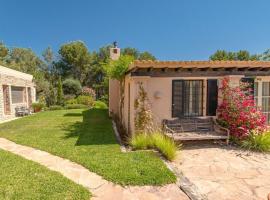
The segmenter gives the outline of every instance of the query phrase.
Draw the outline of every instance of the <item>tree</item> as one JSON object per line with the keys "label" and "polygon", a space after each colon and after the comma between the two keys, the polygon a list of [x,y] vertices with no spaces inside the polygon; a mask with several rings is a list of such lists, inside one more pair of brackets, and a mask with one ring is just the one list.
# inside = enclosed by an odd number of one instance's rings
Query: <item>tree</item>
{"label": "tree", "polygon": [[61,71],[63,76],[70,76],[74,78],[79,80],[82,83],[86,77],[87,71],[89,70],[91,63],[91,57],[89,52],[86,46],[83,42],[79,41],[75,41],[61,46],[59,52],[61,58],[59,62],[58,67],[62,68]]}
{"label": "tree", "polygon": [[9,49],[3,44],[5,43],[0,42],[0,63],[4,64],[2,63],[4,63],[4,59],[5,59],[9,52]]}
{"label": "tree", "polygon": [[69,78],[70,79],[65,79],[63,83],[63,90],[65,95],[73,95],[77,96],[82,93],[82,88],[81,83],[77,80]]}
{"label": "tree", "polygon": [[224,50],[217,50],[214,54],[209,57],[209,59],[214,61],[217,60],[225,60],[223,61],[230,60],[246,61],[249,60],[257,60],[260,58],[256,55],[251,55],[248,51],[244,50],[241,50],[237,52],[228,52]]}
{"label": "tree", "polygon": [[140,54],[138,50],[136,48],[126,47],[127,48],[123,48],[121,51],[121,54],[124,55],[126,55],[134,57],[134,59],[138,59],[138,58]]}
{"label": "tree", "polygon": [[268,49],[260,55],[258,56],[259,58],[259,60],[268,61],[270,61],[270,49]]}
{"label": "tree", "polygon": [[63,96],[63,92],[62,83],[61,77],[59,77],[57,89],[57,104],[59,105],[63,105],[63,100],[64,100]]}
{"label": "tree", "polygon": [[134,59],[135,58],[129,55],[121,55],[119,59],[118,60],[110,61],[110,63],[106,66],[105,70],[106,68],[107,73],[110,78],[118,80],[120,84],[120,115],[119,117],[122,121],[123,108],[124,104],[124,100],[125,96],[124,97],[125,81],[125,74],[127,71],[130,64]]}
{"label": "tree", "polygon": [[156,60],[155,56],[154,56],[150,53],[146,51],[145,51],[141,53],[140,52],[138,59],[141,60]]}

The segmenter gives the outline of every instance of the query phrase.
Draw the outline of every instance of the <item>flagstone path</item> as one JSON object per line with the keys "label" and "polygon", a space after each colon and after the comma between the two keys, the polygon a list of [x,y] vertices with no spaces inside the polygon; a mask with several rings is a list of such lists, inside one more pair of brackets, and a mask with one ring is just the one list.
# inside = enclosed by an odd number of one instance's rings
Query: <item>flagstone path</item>
{"label": "flagstone path", "polygon": [[21,156],[25,158],[36,162],[54,171],[60,172],[61,174],[75,182],[85,187],[90,191],[93,196],[90,200],[158,200],[187,200],[189,199],[179,188],[176,184],[171,184],[163,186],[130,186],[124,187],[117,185],[105,180],[100,176],[96,174],[91,172],[85,168],[80,165],[70,161],[43,151],[39,150],[29,147],[20,145],[3,138],[0,138],[0,148],[4,150],[8,151]]}
{"label": "flagstone path", "polygon": [[183,175],[196,186],[200,194],[206,196],[208,200],[267,200],[267,197],[270,192],[270,154],[250,152],[227,146],[208,145],[204,146],[200,144],[200,145],[190,147],[182,150],[181,155],[174,163],[177,168],[182,171]]}

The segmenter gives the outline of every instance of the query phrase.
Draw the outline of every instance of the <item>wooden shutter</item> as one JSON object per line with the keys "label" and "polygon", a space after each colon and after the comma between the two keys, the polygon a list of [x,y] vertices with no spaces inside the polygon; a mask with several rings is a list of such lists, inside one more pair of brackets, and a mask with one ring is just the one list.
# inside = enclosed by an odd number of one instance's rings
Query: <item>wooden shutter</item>
{"label": "wooden shutter", "polygon": [[183,94],[183,81],[181,80],[173,80],[172,83],[172,117],[180,117],[182,115],[183,111],[182,92]]}

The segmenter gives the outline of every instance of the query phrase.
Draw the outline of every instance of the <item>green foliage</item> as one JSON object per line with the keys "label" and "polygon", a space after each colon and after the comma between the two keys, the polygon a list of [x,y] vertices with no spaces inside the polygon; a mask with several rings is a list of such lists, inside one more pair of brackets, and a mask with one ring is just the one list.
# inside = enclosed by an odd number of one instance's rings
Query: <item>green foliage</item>
{"label": "green foliage", "polygon": [[94,101],[94,108],[99,109],[107,109],[108,108],[107,104],[102,101]]}
{"label": "green foliage", "polygon": [[140,52],[139,50],[135,48],[127,47],[128,48],[124,48],[121,50],[121,54],[124,55],[132,56],[133,58],[137,60],[137,59],[140,60],[156,60],[155,56],[153,56],[150,52],[144,51],[145,52]]}
{"label": "green foliage", "polygon": [[64,101],[63,103],[64,99],[63,93],[62,82],[61,77],[59,77],[57,89],[57,104],[59,105],[63,105]]}
{"label": "green foliage", "polygon": [[5,44],[0,42],[0,61],[3,61],[8,54],[9,53],[9,49],[5,46]]}
{"label": "green foliage", "polygon": [[75,183],[67,178],[63,176],[59,173],[51,170],[35,162],[22,158],[22,157],[6,151],[0,150],[0,166],[1,170],[0,177],[0,199],[3,200],[31,200],[29,199],[36,200],[58,200],[62,199],[71,200],[90,200],[90,195],[88,190],[82,186]]}
{"label": "green foliage", "polygon": [[76,98],[72,98],[70,99],[65,102],[65,103],[70,105],[74,104],[78,104],[78,102]]}
{"label": "green foliage", "polygon": [[55,110],[62,110],[65,108],[62,106],[58,105],[54,105],[47,108],[47,109],[52,111]]}
{"label": "green foliage", "polygon": [[76,98],[78,104],[82,104],[88,106],[88,107],[92,107],[94,105],[94,101],[92,97],[90,96],[85,96],[81,95]]}
{"label": "green foliage", "polygon": [[259,60],[266,61],[270,61],[270,49],[268,49],[260,55],[259,56]]}
{"label": "green foliage", "polygon": [[76,96],[80,94],[81,94],[82,90],[82,88],[81,84],[79,80],[74,80],[76,79],[68,78],[70,79],[65,79],[63,82],[63,91],[65,95],[68,94],[74,95]]}
{"label": "green foliage", "polygon": [[85,44],[81,41],[75,41],[62,45],[60,48],[59,53],[61,57],[60,63],[61,63],[59,66],[63,76],[67,76],[68,75],[74,78],[79,80],[82,83],[86,77],[87,71],[89,70],[91,63],[92,62],[90,53],[87,48]]}
{"label": "green foliage", "polygon": [[138,58],[138,60],[156,60],[156,57],[150,53],[146,51],[145,51],[141,53],[140,54]]}
{"label": "green foliage", "polygon": [[129,66],[134,59],[132,56],[127,55],[123,55],[117,60],[112,61],[108,64],[110,65],[105,66],[106,68],[106,70],[109,76],[110,77],[114,79],[121,80],[123,79],[125,74],[127,71]]}
{"label": "green foliage", "polygon": [[241,142],[241,146],[244,148],[251,150],[259,151],[264,152],[270,152],[270,132],[266,132],[262,134],[257,134],[253,132],[248,136],[248,138]]}
{"label": "green foliage", "polygon": [[88,108],[88,106],[81,104],[67,104],[65,107],[65,109],[84,109]]}
{"label": "green foliage", "polygon": [[166,136],[162,133],[158,132],[154,132],[149,134],[145,133],[138,133],[133,136],[130,141],[130,145],[131,145],[133,149],[155,149],[159,151],[165,158],[171,161],[175,159],[178,148],[176,144],[173,140]]}
{"label": "green foliage", "polygon": [[231,52],[223,50],[218,50],[212,55],[211,55],[209,59],[212,60],[237,60],[241,61],[252,60],[258,60],[259,58],[259,56],[257,55],[251,55],[248,51],[244,50],[241,50],[237,52]]}
{"label": "green foliage", "polygon": [[154,126],[153,119],[153,115],[150,106],[148,97],[146,91],[145,91],[142,83],[139,83],[139,91],[138,98],[135,100],[134,107],[136,111],[135,120],[135,127],[136,131],[149,133],[150,132],[154,131],[155,127]]}
{"label": "green foliage", "polygon": [[45,106],[45,105],[46,104],[42,103],[36,102],[38,103],[32,103],[32,105],[31,105],[35,112],[41,111]]}

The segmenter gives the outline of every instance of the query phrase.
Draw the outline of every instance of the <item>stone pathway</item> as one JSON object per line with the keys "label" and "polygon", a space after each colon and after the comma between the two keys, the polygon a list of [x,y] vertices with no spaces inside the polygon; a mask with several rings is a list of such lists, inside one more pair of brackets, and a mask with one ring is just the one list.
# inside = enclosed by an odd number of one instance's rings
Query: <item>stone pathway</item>
{"label": "stone pathway", "polygon": [[123,187],[119,185],[114,184],[105,180],[101,177],[89,171],[85,168],[80,165],[70,161],[50,154],[46,152],[29,147],[19,145],[4,138],[0,138],[0,149],[8,151],[21,156],[29,160],[31,160],[43,165],[52,170],[59,172],[66,177],[79,184],[82,185],[88,189],[94,197],[91,198],[91,200],[110,200],[114,199],[119,200],[188,200],[189,198],[180,190],[176,184],[171,184],[164,186],[160,187],[156,186],[133,186]]}
{"label": "stone pathway", "polygon": [[270,154],[266,154],[250,152],[231,147],[225,147],[214,145],[203,146],[194,146],[181,150],[181,156],[174,163],[175,167],[182,171],[184,176],[188,178],[197,188],[199,192],[210,200],[267,200],[267,196],[270,192]]}

